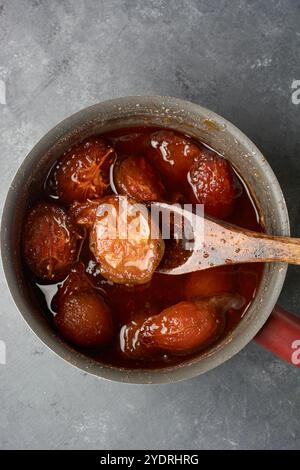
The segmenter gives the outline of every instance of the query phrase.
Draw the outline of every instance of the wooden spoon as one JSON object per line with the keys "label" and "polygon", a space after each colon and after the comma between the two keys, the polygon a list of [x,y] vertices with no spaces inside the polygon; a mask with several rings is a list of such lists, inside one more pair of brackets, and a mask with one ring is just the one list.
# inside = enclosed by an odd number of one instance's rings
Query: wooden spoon
{"label": "wooden spoon", "polygon": [[300,239],[285,237],[272,236],[243,229],[234,225],[204,217],[201,217],[203,232],[199,231],[200,222],[199,218],[200,216],[183,209],[176,205],[171,205],[163,203],[153,203],[157,210],[163,214],[175,214],[180,215],[189,221],[191,232],[193,232],[193,238],[198,245],[199,249],[192,249],[182,264],[178,266],[169,268],[162,265],[158,272],[174,275],[182,274],[205,269],[210,267],[231,264],[259,262],[283,262],[293,264],[300,264]]}

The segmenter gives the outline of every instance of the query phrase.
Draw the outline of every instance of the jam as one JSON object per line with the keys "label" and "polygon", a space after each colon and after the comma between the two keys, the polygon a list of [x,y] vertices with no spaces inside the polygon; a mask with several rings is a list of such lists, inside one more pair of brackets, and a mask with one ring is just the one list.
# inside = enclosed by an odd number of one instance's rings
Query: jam
{"label": "jam", "polygon": [[133,240],[104,240],[101,211],[105,204],[111,204],[119,218],[117,206],[123,197],[129,205],[136,202],[145,206],[144,225],[148,227],[147,205],[154,201],[173,203],[203,203],[205,213],[250,230],[262,231],[258,212],[250,193],[241,177],[227,160],[202,143],[190,137],[168,129],[143,127],[122,129],[91,137],[77,143],[62,155],[31,197],[29,210],[24,219],[23,250],[24,269],[30,290],[38,300],[41,310],[58,334],[76,349],[102,363],[125,368],[158,368],[180,363],[204,352],[223,338],[235,327],[246,313],[257,291],[263,268],[262,264],[227,265],[183,275],[168,275],[156,272],[160,265],[179,259],[181,255],[172,240],[151,240],[144,236]]}

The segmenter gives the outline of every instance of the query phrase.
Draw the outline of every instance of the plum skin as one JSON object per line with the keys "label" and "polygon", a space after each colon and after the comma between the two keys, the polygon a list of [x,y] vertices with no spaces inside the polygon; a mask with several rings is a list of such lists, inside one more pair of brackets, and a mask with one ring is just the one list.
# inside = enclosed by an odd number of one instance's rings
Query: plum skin
{"label": "plum skin", "polygon": [[24,225],[23,244],[23,252],[26,263],[34,274],[41,279],[51,281],[57,281],[64,278],[76,260],[77,256],[77,249],[78,235],[74,226],[69,219],[65,210],[54,203],[38,203],[29,212],[26,217]]}
{"label": "plum skin", "polygon": [[188,180],[190,185],[189,192],[190,199],[196,203],[204,204],[204,212],[216,218],[225,219],[231,215],[234,211],[236,198],[241,194],[241,186],[228,161],[224,158],[216,154],[208,154],[199,159],[190,169],[188,175]]}
{"label": "plum skin", "polygon": [[109,309],[102,298],[94,292],[79,291],[72,294],[68,295],[60,305],[59,313],[55,316],[54,323],[61,334],[65,339],[71,343],[84,348],[97,348],[102,347],[108,344],[112,338],[113,334],[113,326],[111,316]]}
{"label": "plum skin", "polygon": [[138,201],[158,201],[166,199],[166,191],[160,179],[160,176],[143,155],[131,155],[122,159],[118,159],[114,167],[114,183],[119,194],[126,195],[134,198]]}
{"label": "plum skin", "polygon": [[159,314],[140,321],[133,321],[122,328],[120,335],[121,346],[123,353],[129,357],[141,359],[145,359],[166,353],[173,355],[183,355],[198,351],[208,346],[219,337],[224,327],[224,317],[213,304],[205,300],[199,300],[195,301],[182,301],[172,306],[165,309]]}
{"label": "plum skin", "polygon": [[46,187],[50,195],[66,204],[70,204],[76,201],[84,202],[88,199],[93,199],[102,196],[109,185],[109,174],[110,168],[116,157],[114,149],[106,143],[103,139],[96,137],[91,137],[75,145],[68,149],[54,167],[47,182]]}
{"label": "plum skin", "polygon": [[178,184],[181,186],[186,183],[186,176],[191,166],[201,158],[205,152],[209,152],[210,151],[200,144],[196,145],[190,138],[180,135],[173,131],[167,130],[162,130],[156,132],[151,135],[151,144],[152,148],[148,153],[148,157],[149,159],[166,179],[166,183],[168,182],[174,185]]}
{"label": "plum skin", "polygon": [[186,299],[189,300],[198,297],[210,297],[217,294],[226,293],[235,293],[237,290],[237,278],[235,266],[219,266],[203,270],[196,271],[188,274],[184,284],[184,294]]}

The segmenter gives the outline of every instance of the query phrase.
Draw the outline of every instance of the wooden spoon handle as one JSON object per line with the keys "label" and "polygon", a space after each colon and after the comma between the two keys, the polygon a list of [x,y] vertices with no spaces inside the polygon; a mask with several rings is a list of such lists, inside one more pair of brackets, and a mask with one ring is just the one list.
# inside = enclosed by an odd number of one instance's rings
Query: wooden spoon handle
{"label": "wooden spoon handle", "polygon": [[258,233],[257,235],[252,233],[251,235],[243,234],[240,236],[236,236],[236,247],[234,251],[234,257],[233,262],[282,262],[299,265],[300,263],[300,239],[285,237],[276,237]]}
{"label": "wooden spoon handle", "polygon": [[263,242],[262,242],[264,254],[267,260],[273,261],[280,261],[296,265],[300,264],[300,239],[295,238],[283,237],[276,237],[272,238],[265,238]]}
{"label": "wooden spoon handle", "polygon": [[206,220],[204,230],[204,249],[207,247],[208,259],[211,259],[214,265],[250,262],[284,262],[292,264],[300,264],[300,239],[285,237],[278,237],[256,232],[249,231],[227,224],[222,225],[210,220]]}

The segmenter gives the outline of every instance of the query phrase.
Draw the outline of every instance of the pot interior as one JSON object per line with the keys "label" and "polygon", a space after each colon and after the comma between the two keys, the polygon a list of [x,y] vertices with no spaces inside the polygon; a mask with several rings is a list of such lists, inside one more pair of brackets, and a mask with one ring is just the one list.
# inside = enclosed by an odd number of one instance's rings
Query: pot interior
{"label": "pot interior", "polygon": [[94,134],[107,132],[119,128],[142,126],[152,126],[173,129],[189,135],[205,143],[228,159],[239,173],[249,189],[260,212],[260,217],[267,233],[279,235],[289,235],[289,224],[285,202],[276,178],[263,156],[250,140],[230,123],[210,111],[194,104],[168,97],[128,97],[104,102],[83,110],[67,119],[50,131],[33,149],[24,161],[15,177],[8,194],[2,218],[1,235],[3,264],[9,286],[15,302],[26,321],[39,338],[59,355],[69,362],[92,374],[118,381],[137,383],[162,383],[185,379],[202,373],[222,363],[242,348],[254,337],[268,317],[279,295],[286,274],[286,265],[272,263],[265,266],[262,280],[256,296],[246,314],[237,327],[223,340],[206,352],[179,365],[157,370],[125,370],[99,363],[75,350],[59,338],[41,313],[39,304],[34,296],[29,292],[21,264],[20,249],[21,224],[30,196],[34,192],[36,183],[47,174],[58,157],[75,142]]}

